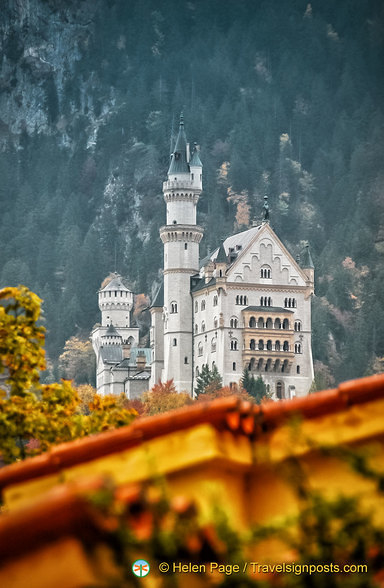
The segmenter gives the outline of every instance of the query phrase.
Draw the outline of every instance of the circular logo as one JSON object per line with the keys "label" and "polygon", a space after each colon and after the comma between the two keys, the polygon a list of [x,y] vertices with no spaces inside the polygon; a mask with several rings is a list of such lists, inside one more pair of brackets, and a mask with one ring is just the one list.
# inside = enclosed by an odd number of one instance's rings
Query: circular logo
{"label": "circular logo", "polygon": [[143,577],[147,575],[148,574],[150,570],[150,566],[148,562],[144,560],[138,560],[134,562],[132,566],[132,570],[135,575],[139,577]]}

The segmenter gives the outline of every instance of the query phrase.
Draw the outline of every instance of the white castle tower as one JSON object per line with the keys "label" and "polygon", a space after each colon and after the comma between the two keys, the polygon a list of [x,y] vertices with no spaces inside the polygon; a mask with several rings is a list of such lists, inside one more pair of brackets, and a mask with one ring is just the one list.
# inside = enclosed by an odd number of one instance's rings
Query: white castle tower
{"label": "white castle tower", "polygon": [[173,378],[177,390],[192,393],[193,336],[192,323],[192,302],[190,290],[190,278],[199,271],[199,244],[203,235],[203,229],[196,224],[196,208],[202,188],[202,165],[195,145],[192,154],[186,139],[184,128],[183,115],[181,115],[179,131],[168,172],[168,180],[163,183],[163,191],[166,204],[166,225],[160,228],[160,236],[164,246],[164,360],[163,381]]}

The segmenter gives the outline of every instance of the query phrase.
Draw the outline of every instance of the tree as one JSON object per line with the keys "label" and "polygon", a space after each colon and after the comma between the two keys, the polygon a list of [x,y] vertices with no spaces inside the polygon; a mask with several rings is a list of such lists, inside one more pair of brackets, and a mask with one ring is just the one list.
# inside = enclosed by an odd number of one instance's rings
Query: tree
{"label": "tree", "polygon": [[134,410],[124,408],[122,400],[118,397],[99,397],[96,393],[89,404],[89,414],[83,415],[79,410],[80,398],[77,392],[68,381],[44,385],[40,381],[40,372],[45,369],[44,336],[44,327],[37,325],[40,315],[40,298],[25,287],[7,288],[0,290],[0,372],[3,376],[0,389],[0,452],[3,462],[9,463],[47,450],[52,445],[129,424],[137,414]]}
{"label": "tree", "polygon": [[215,390],[219,390],[222,386],[222,379],[215,364],[213,366],[211,371],[208,364],[204,364],[199,375],[196,380],[196,384],[195,393],[198,397],[202,394],[215,392]]}
{"label": "tree", "polygon": [[193,400],[188,393],[178,393],[174,385],[173,378],[164,383],[160,382],[160,381],[152,387],[152,389],[144,393],[142,399],[144,406],[144,415],[148,416],[168,411],[192,404]]}
{"label": "tree", "polygon": [[64,378],[73,380],[77,384],[91,384],[94,380],[94,371],[95,357],[90,340],[83,340],[78,337],[71,337],[65,344],[63,353],[59,356],[59,367]]}
{"label": "tree", "polygon": [[253,374],[251,375],[249,374],[249,370],[245,367],[241,381],[241,384],[244,389],[253,399],[257,404],[261,404],[264,400],[271,398],[271,394],[267,390],[267,388],[261,376],[259,376],[256,380]]}

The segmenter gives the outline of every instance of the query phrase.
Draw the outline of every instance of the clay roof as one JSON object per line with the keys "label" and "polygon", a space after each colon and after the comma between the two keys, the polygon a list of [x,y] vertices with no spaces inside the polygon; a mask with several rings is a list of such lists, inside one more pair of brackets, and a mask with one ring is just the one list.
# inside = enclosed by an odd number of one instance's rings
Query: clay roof
{"label": "clay roof", "polygon": [[180,430],[187,429],[200,424],[208,423],[220,430],[230,430],[256,439],[266,432],[274,429],[284,422],[292,415],[299,414],[306,420],[329,414],[340,412],[351,406],[364,403],[384,397],[384,373],[360,379],[343,382],[338,388],[317,393],[301,398],[258,405],[254,405],[234,397],[223,398],[150,417],[138,419],[130,426],[92,436],[56,446],[42,455],[0,469],[0,490],[12,484],[58,472],[65,468],[136,446],[145,441]]}

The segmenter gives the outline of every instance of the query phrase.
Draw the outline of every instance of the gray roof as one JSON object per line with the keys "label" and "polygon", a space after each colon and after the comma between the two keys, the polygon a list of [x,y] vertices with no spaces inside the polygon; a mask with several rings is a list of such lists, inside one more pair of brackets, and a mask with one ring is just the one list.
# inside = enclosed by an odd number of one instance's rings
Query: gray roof
{"label": "gray roof", "polygon": [[116,329],[112,324],[110,324],[104,336],[113,336],[122,338],[121,336]]}
{"label": "gray roof", "polygon": [[288,312],[293,313],[294,311],[290,309],[281,307],[263,306],[249,306],[244,309],[245,310],[255,311],[266,312]]}
{"label": "gray roof", "polygon": [[189,163],[190,166],[197,166],[202,167],[202,163],[199,156],[199,153],[196,146],[195,146],[192,156]]}
{"label": "gray roof", "polygon": [[122,347],[117,345],[108,345],[100,347],[100,352],[104,363],[119,363],[122,361],[123,357]]}
{"label": "gray roof", "polygon": [[114,274],[116,275],[112,279],[105,287],[100,289],[100,291],[118,290],[127,291],[131,292],[131,290],[124,284],[123,279],[119,274]]}
{"label": "gray roof", "polygon": [[224,245],[224,241],[223,241],[220,246],[218,253],[215,260],[216,263],[227,263],[227,255],[225,251]]}
{"label": "gray roof", "polygon": [[301,257],[301,267],[304,268],[310,268],[314,269],[314,266],[310,252],[309,245],[306,245],[303,255]]}
{"label": "gray roof", "polygon": [[139,372],[131,377],[128,378],[131,380],[146,380],[150,379],[150,373],[147,371],[143,371]]}
{"label": "gray roof", "polygon": [[189,166],[187,160],[187,142],[184,127],[183,115],[181,113],[180,120],[179,130],[175,146],[174,151],[171,156],[171,163],[167,174],[190,173]]}
{"label": "gray roof", "polygon": [[[259,226],[251,228],[231,236],[224,240],[223,245],[227,257],[231,251],[228,250],[233,249],[234,253],[239,253],[247,247],[251,241],[260,230],[262,225]],[[210,256],[211,260],[215,261],[219,253],[221,247],[218,247]]]}
{"label": "gray roof", "polygon": [[192,289],[191,291],[194,292],[196,292],[205,288],[216,284],[216,279],[212,277],[208,283],[205,282],[205,278],[204,277],[200,279]]}
{"label": "gray roof", "polygon": [[164,282],[162,282],[154,297],[154,299],[151,305],[151,308],[161,307],[161,309],[164,305]]}

